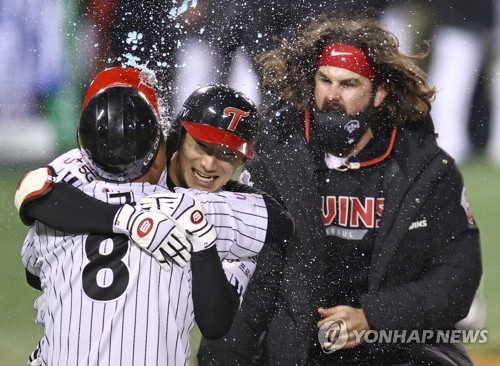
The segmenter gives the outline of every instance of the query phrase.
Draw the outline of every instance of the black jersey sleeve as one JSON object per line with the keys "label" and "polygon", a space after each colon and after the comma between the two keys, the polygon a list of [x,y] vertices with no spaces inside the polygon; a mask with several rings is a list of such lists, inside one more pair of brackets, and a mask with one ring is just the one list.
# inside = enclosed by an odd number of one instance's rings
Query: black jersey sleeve
{"label": "black jersey sleeve", "polygon": [[212,247],[203,251],[192,253],[191,263],[192,275],[192,292],[195,320],[203,336],[207,339],[217,339],[223,337],[229,330],[234,320],[239,304],[239,297],[236,288],[230,284],[226,277],[215,245]]}
{"label": "black jersey sleeve", "polygon": [[75,187],[67,183],[60,182],[53,185],[52,191],[41,197],[25,205],[23,214],[31,218],[56,229],[70,233],[75,233],[90,232],[104,234],[108,234],[112,233],[113,220],[117,212],[122,206],[109,204],[87,195]]}

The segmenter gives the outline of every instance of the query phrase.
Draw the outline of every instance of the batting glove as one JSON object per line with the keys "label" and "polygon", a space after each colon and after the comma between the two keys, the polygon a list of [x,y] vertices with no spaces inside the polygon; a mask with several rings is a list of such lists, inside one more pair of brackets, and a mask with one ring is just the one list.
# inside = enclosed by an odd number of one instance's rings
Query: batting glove
{"label": "batting glove", "polygon": [[193,246],[193,252],[196,252],[207,249],[215,245],[217,238],[217,233],[213,225],[208,222],[202,210],[201,204],[196,200],[183,193],[164,193],[152,194],[142,199],[140,203],[143,210],[147,210],[159,212],[167,216],[173,220],[177,228],[190,239]]}
{"label": "batting glove", "polygon": [[113,232],[127,235],[136,244],[152,254],[164,270],[169,271],[171,268],[169,264],[169,258],[183,268],[191,258],[191,254],[192,246],[189,240],[175,225],[169,218],[164,215],[157,212],[139,211],[131,205],[125,204],[115,215],[113,227]]}

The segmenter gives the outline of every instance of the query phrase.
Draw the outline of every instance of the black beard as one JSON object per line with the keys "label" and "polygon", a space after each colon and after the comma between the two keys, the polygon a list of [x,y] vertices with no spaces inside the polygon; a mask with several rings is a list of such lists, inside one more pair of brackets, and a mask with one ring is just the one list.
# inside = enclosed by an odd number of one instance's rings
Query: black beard
{"label": "black beard", "polygon": [[344,114],[347,114],[345,108],[341,105],[331,100],[325,100],[321,109],[319,109],[323,112],[336,112]]}

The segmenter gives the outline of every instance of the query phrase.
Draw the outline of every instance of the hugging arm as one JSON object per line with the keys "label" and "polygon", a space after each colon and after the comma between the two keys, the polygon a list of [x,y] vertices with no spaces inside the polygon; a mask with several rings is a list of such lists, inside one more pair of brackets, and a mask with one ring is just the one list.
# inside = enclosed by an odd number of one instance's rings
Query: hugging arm
{"label": "hugging arm", "polygon": [[[23,178],[17,187],[14,200],[21,219],[25,224],[30,225],[34,222],[38,221],[58,230],[73,234],[90,232],[100,234],[125,234],[136,244],[143,249],[152,254],[165,271],[170,269],[169,259],[183,267],[190,258],[191,245],[172,219],[181,219],[183,214],[189,215],[189,207],[171,218],[161,214],[137,209],[132,206],[131,196],[122,193],[110,194],[108,198],[124,204],[109,204],[93,198],[76,188],[87,185],[96,179],[87,166],[83,164],[73,150],[55,159],[50,165],[28,172]],[[153,228],[146,236],[141,233],[140,226],[145,220],[153,224]],[[188,201],[179,199],[175,202],[179,205]]]}
{"label": "hugging arm", "polygon": [[60,182],[58,183],[53,183],[51,191],[44,195],[35,199],[21,207],[20,215],[26,217],[32,221],[38,221],[43,223],[58,230],[70,233],[75,233],[90,232],[102,234],[113,234],[113,221],[116,214],[122,206],[109,204],[101,201],[84,193],[77,188],[67,183]]}
{"label": "hugging arm", "polygon": [[229,330],[232,324],[239,305],[239,296],[236,288],[230,284],[226,277],[217,251],[215,245],[209,249],[193,253],[191,260],[194,312],[196,322],[203,336],[207,339],[217,339],[223,337]]}

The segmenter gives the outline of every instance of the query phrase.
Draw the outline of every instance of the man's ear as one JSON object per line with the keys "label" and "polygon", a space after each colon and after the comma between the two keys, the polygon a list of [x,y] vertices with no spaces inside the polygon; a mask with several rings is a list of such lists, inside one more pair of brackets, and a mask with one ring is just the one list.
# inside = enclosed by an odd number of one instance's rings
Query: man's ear
{"label": "man's ear", "polygon": [[385,84],[380,84],[379,86],[378,84],[375,94],[374,102],[374,107],[377,108],[380,106],[385,99],[389,91],[388,90]]}

